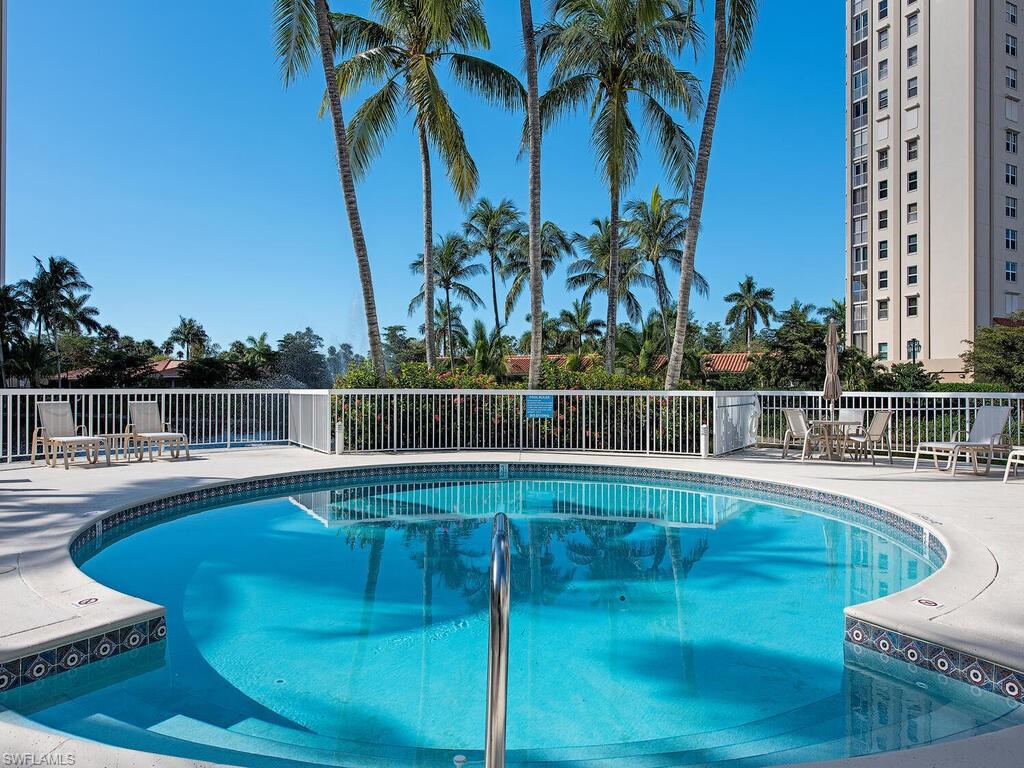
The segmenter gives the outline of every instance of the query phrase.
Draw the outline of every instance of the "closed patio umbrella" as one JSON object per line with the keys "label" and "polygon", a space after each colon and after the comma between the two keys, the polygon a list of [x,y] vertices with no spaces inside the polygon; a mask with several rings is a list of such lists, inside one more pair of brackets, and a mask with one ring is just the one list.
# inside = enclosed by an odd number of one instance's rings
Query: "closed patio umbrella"
{"label": "closed patio umbrella", "polygon": [[830,321],[826,337],[826,343],[825,378],[822,393],[822,397],[825,402],[831,405],[839,401],[842,395],[842,388],[839,376],[838,335],[834,321]]}

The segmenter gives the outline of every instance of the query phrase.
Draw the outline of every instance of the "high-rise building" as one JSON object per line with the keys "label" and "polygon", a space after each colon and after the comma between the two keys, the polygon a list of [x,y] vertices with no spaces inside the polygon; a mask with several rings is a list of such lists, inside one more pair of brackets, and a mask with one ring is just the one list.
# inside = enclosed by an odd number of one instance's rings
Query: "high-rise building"
{"label": "high-rise building", "polygon": [[1006,0],[847,0],[847,147],[848,153],[847,266],[848,343],[888,361],[920,360],[930,369],[954,378],[962,369],[961,355],[977,329],[1023,308],[1019,270],[1021,259],[1019,204],[1024,188],[1024,155],[1020,146],[1022,82],[1018,82],[1024,56],[1024,26],[1017,3]]}

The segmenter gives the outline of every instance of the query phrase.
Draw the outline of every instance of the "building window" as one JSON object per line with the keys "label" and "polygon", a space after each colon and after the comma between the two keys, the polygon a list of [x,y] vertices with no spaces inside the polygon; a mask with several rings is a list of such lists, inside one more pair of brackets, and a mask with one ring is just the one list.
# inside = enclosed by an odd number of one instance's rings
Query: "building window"
{"label": "building window", "polygon": [[888,240],[880,240],[878,243],[878,259],[887,259],[888,255]]}
{"label": "building window", "polygon": [[918,171],[912,171],[907,174],[907,191],[912,192],[917,191],[918,187]]}
{"label": "building window", "polygon": [[1006,2],[1006,19],[1008,24],[1017,24],[1017,18],[1018,8],[1016,4],[1012,2]]}
{"label": "building window", "polygon": [[907,267],[907,285],[916,285],[918,281],[918,268],[915,264]]}
{"label": "building window", "polygon": [[1016,293],[1005,293],[1005,315],[1012,315],[1019,311],[1021,306],[1020,303],[1020,295]]}
{"label": "building window", "polygon": [[1015,186],[1017,185],[1017,166],[1012,164],[1006,164],[1005,169],[1005,181],[1008,185]]}
{"label": "building window", "polygon": [[879,0],[878,5],[878,13],[877,15],[879,20],[887,18],[888,12],[888,0]]}
{"label": "building window", "polygon": [[1006,54],[1015,57],[1017,54],[1017,40],[1016,36],[1010,34],[1006,34],[1005,43],[1005,50]]}
{"label": "building window", "polygon": [[1006,130],[1005,142],[1006,152],[1013,154],[1017,154],[1018,150],[1018,140],[1019,132],[1010,129]]}
{"label": "building window", "polygon": [[[888,354],[888,343],[880,342],[877,346],[878,353],[877,356],[880,361],[886,361],[889,359]],[[878,319],[882,319],[881,317]]]}
{"label": "building window", "polygon": [[907,161],[913,161],[918,158],[919,150],[919,143],[918,139],[911,139],[906,142],[907,156]]}
{"label": "building window", "polygon": [[1018,73],[1016,69],[1012,67],[1006,67],[1005,79],[1006,87],[1010,89],[1017,89],[1017,77]]}
{"label": "building window", "polygon": [[1005,231],[1005,246],[1007,250],[1013,251],[1017,250],[1017,230],[1008,228]]}
{"label": "building window", "polygon": [[907,31],[906,33],[908,37],[915,35],[917,33],[919,24],[919,14],[916,12],[906,17],[906,27]]}
{"label": "building window", "polygon": [[854,274],[861,274],[867,272],[868,264],[867,246],[856,246],[853,248],[852,265],[852,270]]}
{"label": "building window", "polygon": [[878,47],[878,50],[885,50],[888,48],[889,40],[889,29],[883,29],[878,32],[878,39],[877,43]]}
{"label": "building window", "polygon": [[883,180],[878,182],[878,199],[886,199],[888,195],[888,180]]}
{"label": "building window", "polygon": [[907,49],[907,67],[910,68],[916,66],[918,62],[918,50],[917,46],[913,46]]}
{"label": "building window", "polygon": [[889,153],[888,149],[883,149],[878,151],[877,156],[877,167],[879,171],[888,169]]}
{"label": "building window", "polygon": [[878,212],[878,229],[882,230],[887,228],[887,210],[883,210]]}
{"label": "building window", "polygon": [[907,254],[916,254],[918,251],[918,234],[911,234],[907,236]]}
{"label": "building window", "polygon": [[[918,297],[914,296],[910,297],[907,297],[907,317],[916,317],[918,314],[918,305],[919,307]],[[912,357],[912,355],[908,352],[908,356]],[[908,350],[909,348],[909,341],[908,343]]]}
{"label": "building window", "polygon": [[1018,122],[1019,118],[1019,103],[1015,98],[1007,97],[1005,103],[1005,115],[1007,120],[1013,122]]}
{"label": "building window", "polygon": [[888,62],[886,58],[878,62],[878,79],[882,81],[886,80],[888,76]]}
{"label": "building window", "polygon": [[1005,261],[1005,278],[1007,282],[1015,283],[1017,282],[1018,264],[1016,261]]}
{"label": "building window", "polygon": [[888,89],[883,89],[878,92],[878,109],[883,110],[888,108],[889,101],[888,96]]}
{"label": "building window", "polygon": [[918,94],[918,77],[911,77],[907,82],[907,99],[916,98]]}
{"label": "building window", "polygon": [[906,216],[907,223],[914,223],[918,221],[918,203],[911,203],[907,205],[907,218]]}
{"label": "building window", "polygon": [[1005,214],[1007,218],[1017,218],[1017,198],[1008,196],[1005,199]]}
{"label": "building window", "polygon": [[877,320],[888,320],[889,312],[889,301],[886,299],[878,301],[877,312]]}

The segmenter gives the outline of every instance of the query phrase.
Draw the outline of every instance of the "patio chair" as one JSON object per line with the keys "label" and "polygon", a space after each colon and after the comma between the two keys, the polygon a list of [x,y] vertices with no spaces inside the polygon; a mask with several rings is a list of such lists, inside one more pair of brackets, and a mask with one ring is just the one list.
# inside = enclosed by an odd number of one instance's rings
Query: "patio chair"
{"label": "patio chair", "polygon": [[[955,476],[957,462],[961,455],[971,456],[974,474],[989,474],[994,453],[999,448],[1007,448],[1001,441],[1003,432],[1008,422],[1010,414],[1010,406],[982,406],[977,409],[972,427],[966,439],[962,439],[959,431],[955,433],[951,441],[931,441],[919,443],[915,454],[914,471],[918,469],[918,463],[922,452],[931,454],[935,463],[935,468],[939,470],[939,455],[949,455],[945,469],[951,469]],[[978,461],[979,454],[984,454],[987,460],[984,472],[979,472]]]}
{"label": "patio chair", "polygon": [[860,430],[863,430],[864,425],[865,413],[865,409],[839,408],[837,420],[842,423],[854,423],[858,425]]}
{"label": "patio chair", "polygon": [[148,447],[150,461],[153,461],[154,447],[162,457],[165,445],[169,447],[173,458],[178,459],[180,451],[184,447],[186,459],[190,458],[188,436],[183,433],[170,431],[167,424],[161,419],[159,404],[153,401],[135,401],[128,404],[130,421],[126,428],[126,434],[134,444],[140,462],[144,451]]}
{"label": "patio chair", "polygon": [[1017,470],[1020,465],[1024,464],[1024,447],[1017,446],[1012,448],[1008,456],[1004,473],[1003,483],[1006,483],[1010,476],[1010,470],[1013,469],[1015,478],[1017,475]]}
{"label": "patio chair", "polygon": [[783,448],[782,459],[787,457],[789,447],[792,441],[797,440],[802,441],[801,460],[805,459],[810,451],[816,446],[820,445],[825,437],[809,425],[805,412],[801,409],[795,408],[784,408],[783,411],[786,417],[788,427],[783,439]]}
{"label": "patio chair", "polygon": [[44,461],[48,466],[56,467],[58,450],[62,453],[65,470],[69,468],[69,462],[79,450],[84,450],[87,462],[91,464],[97,463],[101,449],[106,449],[106,463],[110,465],[110,453],[108,444],[105,438],[88,435],[84,425],[76,426],[74,420],[70,402],[64,401],[36,403],[37,426],[33,434],[32,441],[31,464],[35,463],[38,448],[41,446]]}
{"label": "patio chair", "polygon": [[891,440],[888,428],[893,412],[886,410],[880,410],[874,412],[866,430],[848,435],[846,439],[848,447],[855,458],[862,457],[870,452],[872,465],[875,465],[875,448],[883,446],[887,449],[890,464],[894,464],[892,455]]}

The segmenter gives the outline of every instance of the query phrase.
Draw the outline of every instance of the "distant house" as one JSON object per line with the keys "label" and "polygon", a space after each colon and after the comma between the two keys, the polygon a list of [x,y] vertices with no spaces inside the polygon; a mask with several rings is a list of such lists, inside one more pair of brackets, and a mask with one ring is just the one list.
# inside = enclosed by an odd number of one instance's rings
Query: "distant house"
{"label": "distant house", "polygon": [[[185,361],[178,359],[163,359],[153,361],[149,364],[153,377],[164,387],[175,387],[180,377],[181,367]],[[78,368],[62,373],[60,380],[69,385],[73,385],[91,374],[92,368]],[[57,385],[57,377],[53,377],[47,382],[51,385]]]}
{"label": "distant house", "polygon": [[751,355],[747,352],[726,352],[724,353],[711,353],[703,355],[701,360],[704,371],[710,375],[728,373],[745,373],[751,365]]}

